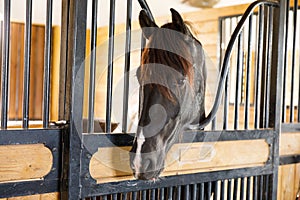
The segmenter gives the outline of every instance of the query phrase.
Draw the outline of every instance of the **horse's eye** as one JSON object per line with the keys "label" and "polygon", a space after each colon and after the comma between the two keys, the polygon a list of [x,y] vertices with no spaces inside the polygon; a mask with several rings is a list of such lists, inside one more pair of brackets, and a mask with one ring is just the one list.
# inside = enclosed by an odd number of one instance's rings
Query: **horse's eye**
{"label": "horse's eye", "polygon": [[183,79],[179,79],[177,82],[177,85],[181,86],[185,84],[186,80],[184,77]]}

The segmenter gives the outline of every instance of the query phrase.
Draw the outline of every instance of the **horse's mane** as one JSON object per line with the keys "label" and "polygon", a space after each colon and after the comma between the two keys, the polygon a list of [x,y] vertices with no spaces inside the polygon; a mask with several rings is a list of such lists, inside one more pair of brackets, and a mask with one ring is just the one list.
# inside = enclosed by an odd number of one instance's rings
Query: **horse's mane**
{"label": "horse's mane", "polygon": [[[187,43],[184,39],[182,33],[177,32],[176,27],[173,23],[169,23],[162,26],[163,27],[154,32],[147,45],[144,49],[142,54],[141,75],[140,79],[145,81],[149,83],[158,82],[163,84],[157,85],[159,92],[173,102],[175,101],[174,97],[169,89],[163,86],[167,84],[166,76],[162,76],[164,70],[159,67],[151,67],[157,64],[164,65],[169,67],[177,71],[183,76],[187,77],[189,82],[190,86],[193,86],[194,76],[194,72],[192,60],[191,49],[191,44]],[[173,79],[175,82],[177,77],[175,77],[176,73],[169,76],[168,79]],[[168,30],[175,30],[173,31],[160,31],[161,29]],[[156,81],[151,80],[154,78]]]}

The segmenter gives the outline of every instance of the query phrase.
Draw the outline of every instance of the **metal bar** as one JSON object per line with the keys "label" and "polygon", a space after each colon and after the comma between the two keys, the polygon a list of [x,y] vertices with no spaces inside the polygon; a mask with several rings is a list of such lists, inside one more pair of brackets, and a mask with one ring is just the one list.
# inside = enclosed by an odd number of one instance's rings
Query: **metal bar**
{"label": "metal bar", "polygon": [[213,191],[212,191],[214,195],[213,196],[214,198],[212,199],[217,200],[218,200],[219,188],[218,181],[215,181],[214,183],[214,187]]}
{"label": "metal bar", "polygon": [[212,192],[212,184],[213,183],[209,182],[205,184],[207,184],[207,187],[204,189],[206,189],[205,193],[206,191],[206,199],[210,199]]}
{"label": "metal bar", "polygon": [[263,198],[264,188],[264,176],[260,175],[262,176],[258,176],[260,177],[259,180],[259,195],[258,193],[259,197],[258,195],[259,199],[260,200],[264,199]]}
{"label": "metal bar", "polygon": [[164,200],[165,198],[165,191],[164,193],[165,189],[166,188],[160,188],[159,193],[159,200]]}
{"label": "metal bar", "polygon": [[52,40],[52,13],[53,1],[51,0],[47,0],[47,7],[45,36],[44,60],[44,81],[43,110],[43,127],[48,129],[49,125],[49,112],[50,92],[50,84],[51,58],[50,59],[52,48],[52,44],[51,46]]}
{"label": "metal bar", "polygon": [[231,199],[232,197],[232,179],[228,179],[227,192],[227,199]]}
{"label": "metal bar", "polygon": [[156,199],[156,189],[151,189],[151,193],[150,197],[152,197],[149,199],[154,200]]}
{"label": "metal bar", "polygon": [[108,57],[108,63],[107,82],[107,87],[106,106],[106,131],[107,133],[111,133],[111,121],[112,103],[113,75],[113,71],[114,43],[115,20],[115,0],[110,0],[110,11],[109,30],[109,38]]}
{"label": "metal bar", "polygon": [[[86,50],[86,30],[87,8],[87,0],[70,0],[69,11],[68,41],[67,68],[67,81],[66,102],[71,104],[68,112],[70,113],[70,124],[69,126],[70,130],[69,139],[70,151],[68,157],[64,160],[70,161],[68,164],[68,177],[64,177],[68,180],[67,186],[69,199],[80,199],[81,197],[83,187],[81,187],[82,178],[81,169],[81,158],[83,149],[82,140],[81,142],[83,132],[82,127],[83,105],[83,99],[84,93],[82,85],[84,82],[84,68],[82,64],[85,60]],[[86,196],[92,196],[91,194]]]}
{"label": "metal bar", "polygon": [[107,195],[103,196],[102,195],[102,200],[107,200]]}
{"label": "metal bar", "polygon": [[239,179],[237,178],[235,179],[234,179],[233,194],[233,199],[237,199],[238,195],[238,189],[239,191],[238,184]]}
{"label": "metal bar", "polygon": [[200,186],[200,200],[204,200],[205,192],[204,187],[204,183],[201,183]]}
{"label": "metal bar", "polygon": [[155,22],[155,20],[151,11],[146,1],[147,0],[138,0],[139,3],[142,9],[146,10],[148,15],[153,22]]}
{"label": "metal bar", "polygon": [[127,132],[127,126],[128,112],[128,108],[129,88],[129,82],[130,72],[130,68],[131,40],[131,30],[132,10],[132,0],[127,0],[127,7],[126,26],[126,32],[125,51],[125,58],[124,77],[124,83],[123,102],[123,109],[122,128],[122,132],[125,133]]}
{"label": "metal bar", "polygon": [[244,198],[245,184],[245,179],[243,176],[240,180],[240,200],[244,200],[245,196]]}
{"label": "metal bar", "polygon": [[[269,180],[271,175],[266,175],[265,177],[264,192],[264,200],[268,200],[269,198]],[[272,191],[272,188],[271,189]],[[277,191],[277,188],[276,189]],[[272,196],[271,197],[272,199]]]}
{"label": "metal bar", "polygon": [[241,94],[242,78],[242,74],[243,68],[242,70],[243,64],[242,46],[242,34],[240,34],[238,39],[237,50],[238,51],[237,54],[237,78],[235,99],[234,110],[235,115],[234,120],[234,129],[238,129],[239,123],[239,107],[241,99]]}
{"label": "metal bar", "polygon": [[268,34],[267,39],[268,37],[267,46],[267,55],[266,74],[266,88],[265,97],[266,101],[265,106],[265,123],[264,127],[267,128],[269,127],[269,123],[270,115],[269,116],[270,108],[270,103],[269,105],[270,99],[270,93],[271,81],[270,76],[271,78],[271,68],[272,50],[272,44],[273,26],[273,10],[270,6],[269,8],[269,18],[268,25],[269,23],[268,30]]}
{"label": "metal bar", "polygon": [[249,124],[250,106],[250,85],[251,81],[250,79],[252,59],[252,21],[253,15],[252,13],[249,17],[248,34],[248,43],[247,54],[246,73],[246,91],[245,110],[245,117],[244,128],[247,129],[249,128]]}
{"label": "metal bar", "polygon": [[10,57],[10,27],[11,7],[11,1],[9,0],[5,0],[4,3],[4,29],[3,33],[4,37],[2,53],[3,56],[2,61],[1,75],[2,103],[1,122],[1,126],[2,130],[7,128],[8,114],[8,77],[9,73]]}
{"label": "metal bar", "polygon": [[179,200],[181,199],[181,186],[177,186],[176,199]]}
{"label": "metal bar", "polygon": [[205,120],[204,120],[200,123],[199,128],[203,128],[208,125],[215,116],[218,110],[218,108],[221,102],[221,97],[223,90],[225,86],[226,79],[229,68],[228,64],[230,60],[230,58],[235,41],[237,37],[240,33],[248,17],[253,11],[255,8],[261,4],[263,4],[271,6],[279,6],[278,2],[274,1],[272,1],[258,0],[251,4],[247,9],[242,17],[233,33],[226,50],[220,74],[220,79],[218,83],[218,86],[217,91],[215,97],[215,101],[213,106],[210,112],[207,116]]}
{"label": "metal bar", "polygon": [[260,123],[260,119],[261,113],[260,115],[261,91],[260,92],[261,84],[261,78],[262,70],[261,65],[262,67],[263,50],[263,46],[264,30],[264,25],[263,27],[264,21],[264,6],[260,6],[259,9],[258,28],[258,33],[257,52],[257,57],[256,76],[256,85],[255,104],[255,119],[254,126],[257,130],[259,127]]}
{"label": "metal bar", "polygon": [[221,200],[225,200],[225,180],[222,180],[221,183],[220,199]]}
{"label": "metal bar", "polygon": [[184,188],[184,199],[190,199],[190,189],[189,185],[185,185]]}
{"label": "metal bar", "polygon": [[29,120],[29,105],[30,85],[30,66],[31,46],[31,38],[32,18],[32,0],[26,0],[26,13],[25,32],[25,37],[24,56],[24,71],[23,100],[23,116],[22,120],[23,124],[23,128],[28,128]]}
{"label": "metal bar", "polygon": [[141,197],[142,195],[142,200],[146,200],[147,198],[147,193],[145,189],[144,191],[143,189],[142,193]]}
{"label": "metal bar", "polygon": [[137,192],[132,192],[132,200],[136,200],[137,198]]}
{"label": "metal bar", "polygon": [[291,85],[290,102],[290,120],[289,120],[291,123],[294,122],[294,89],[295,75],[296,50],[296,46],[297,28],[297,17],[298,5],[298,1],[294,1],[293,14],[293,39],[292,56],[292,61],[291,68],[292,66],[291,79]]}
{"label": "metal bar", "polygon": [[112,194],[112,200],[117,200],[117,194]]}
{"label": "metal bar", "polygon": [[197,200],[197,193],[198,187],[197,189],[197,184],[193,184],[192,196],[192,200]]}
{"label": "metal bar", "polygon": [[127,200],[127,193],[122,193],[121,196],[122,200]]}
{"label": "metal bar", "polygon": [[228,129],[228,118],[229,102],[229,85],[230,73],[230,69],[229,69],[226,76],[228,77],[226,77],[224,96],[224,106],[223,123],[223,128],[224,130]]}
{"label": "metal bar", "polygon": [[258,198],[258,178],[259,180],[258,176],[254,176],[253,185],[253,200],[257,200]]}
{"label": "metal bar", "polygon": [[249,200],[251,199],[251,181],[252,177],[247,177],[247,181],[246,192],[246,199]]}
{"label": "metal bar", "polygon": [[[283,69],[284,67],[283,74],[284,72],[283,79],[283,97],[282,102],[283,100],[282,107],[282,122],[285,122],[286,120],[286,86],[287,78],[286,80],[287,72],[288,57],[288,53],[286,50],[284,53],[284,58]],[[285,24],[286,34],[284,40],[284,48],[286,49],[288,48],[288,44],[289,20],[289,11],[290,7],[289,6],[287,6],[285,12]],[[287,4],[288,5],[290,5],[290,0],[286,0]]]}
{"label": "metal bar", "polygon": [[89,95],[88,122],[88,128],[87,132],[89,133],[93,133],[94,131],[94,122],[95,92],[95,84],[96,64],[96,57],[97,47],[96,49],[97,43],[97,16],[98,4],[98,0],[93,0],[92,3],[92,15],[91,34],[91,47],[90,64],[89,91]]}
{"label": "metal bar", "polygon": [[168,195],[167,199],[171,199],[172,200],[173,198],[172,199],[173,195],[173,187],[169,187],[168,190]]}

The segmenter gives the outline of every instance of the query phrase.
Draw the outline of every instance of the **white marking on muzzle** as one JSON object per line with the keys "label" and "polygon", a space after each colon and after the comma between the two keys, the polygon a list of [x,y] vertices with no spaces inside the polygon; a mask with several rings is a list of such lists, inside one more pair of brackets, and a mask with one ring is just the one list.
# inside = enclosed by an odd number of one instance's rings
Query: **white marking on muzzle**
{"label": "white marking on muzzle", "polygon": [[141,163],[142,161],[141,156],[141,152],[142,146],[145,141],[145,138],[143,134],[143,132],[141,129],[139,136],[137,138],[137,146],[135,158],[134,157],[133,163],[135,170],[135,177],[137,178],[140,172]]}

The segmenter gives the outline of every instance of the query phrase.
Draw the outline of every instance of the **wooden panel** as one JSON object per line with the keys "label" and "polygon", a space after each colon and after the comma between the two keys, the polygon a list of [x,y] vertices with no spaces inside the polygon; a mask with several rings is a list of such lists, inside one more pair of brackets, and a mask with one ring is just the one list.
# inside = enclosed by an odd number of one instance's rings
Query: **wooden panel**
{"label": "wooden panel", "polygon": [[53,159],[51,151],[42,144],[37,144],[33,145],[14,145],[0,146],[0,182],[10,181],[17,180],[36,179],[41,178],[48,174],[51,170],[52,164]]}
{"label": "wooden panel", "polygon": [[56,26],[52,28],[53,34],[52,51],[51,80],[51,86],[50,88],[51,92],[50,99],[51,97],[50,104],[50,120],[55,121],[59,120],[58,119],[59,98],[59,82],[60,62],[60,41],[61,37],[60,36],[61,32],[60,27]]}
{"label": "wooden panel", "polygon": [[[9,119],[13,120],[22,119],[23,97],[23,84],[24,52],[24,24],[20,23],[11,23],[11,52],[10,61],[9,96]],[[32,27],[31,47],[30,64],[31,62],[30,77],[30,87],[29,110],[29,115],[30,119],[42,119],[42,106],[43,84],[44,53],[44,26],[34,25]]]}
{"label": "wooden panel", "polygon": [[294,200],[296,196],[297,192],[299,188],[299,180],[300,182],[299,175],[299,164],[292,164],[290,165],[284,165],[279,167],[279,182],[278,180],[279,185],[278,189],[277,198],[280,200]]}
{"label": "wooden panel", "polygon": [[[267,143],[263,140],[255,140],[251,141],[231,141],[211,143],[176,144],[171,149],[166,159],[165,170],[162,176],[199,172],[220,170],[263,165],[267,161],[269,153],[269,148]],[[101,182],[124,179],[132,179],[131,172],[129,165],[129,152],[130,147],[113,147],[111,148],[101,148],[93,156],[90,163],[90,172],[93,178],[97,179],[98,182]]]}
{"label": "wooden panel", "polygon": [[280,155],[300,155],[300,132],[298,133],[287,133],[281,134],[280,143]]}

